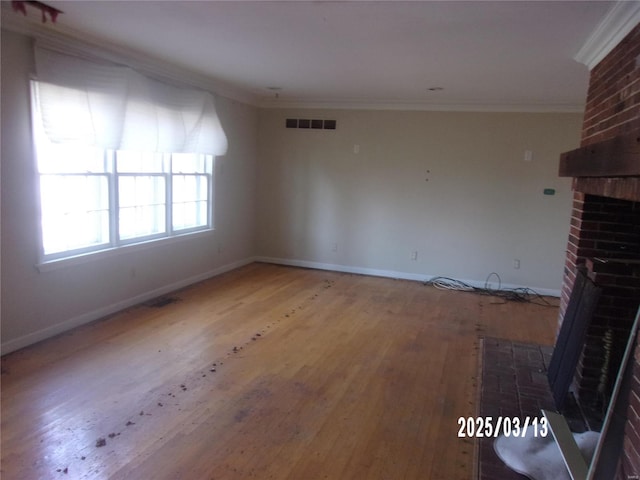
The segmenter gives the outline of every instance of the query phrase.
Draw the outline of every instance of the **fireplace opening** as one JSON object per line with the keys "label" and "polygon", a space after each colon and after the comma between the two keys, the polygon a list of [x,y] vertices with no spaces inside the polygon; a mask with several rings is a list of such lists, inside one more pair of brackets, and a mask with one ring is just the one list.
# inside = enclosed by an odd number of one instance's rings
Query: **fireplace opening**
{"label": "fireplace opening", "polygon": [[629,337],[635,313],[638,307],[640,295],[640,259],[608,258],[597,257],[586,261],[587,275],[601,290],[599,301],[589,326],[581,358],[576,373],[574,391],[588,423],[594,429],[598,428],[606,412],[616,376],[620,366],[624,349]]}
{"label": "fireplace opening", "polygon": [[[578,212],[580,218],[572,221],[569,249],[574,248],[579,260],[575,270],[583,269],[587,277],[600,291],[598,299],[586,326],[584,341],[570,389],[590,429],[598,430],[606,412],[613,387],[640,300],[640,202],[636,202],[592,195],[585,195],[583,204]],[[579,278],[577,270],[572,278]]]}

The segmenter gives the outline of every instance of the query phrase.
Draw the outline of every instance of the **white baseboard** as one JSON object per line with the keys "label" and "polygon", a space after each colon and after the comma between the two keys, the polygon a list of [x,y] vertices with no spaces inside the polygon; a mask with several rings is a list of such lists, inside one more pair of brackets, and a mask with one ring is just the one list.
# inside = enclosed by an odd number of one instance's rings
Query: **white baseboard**
{"label": "white baseboard", "polygon": [[[436,276],[428,275],[334,264],[330,264],[311,261],[257,256],[259,257],[250,257],[225,265],[213,270],[166,285],[161,287],[75,317],[65,321],[12,340],[0,344],[0,351],[2,355],[15,351],[67,331],[71,329],[152,299],[254,262],[259,262],[307,268],[406,280],[425,282]],[[533,288],[540,295],[560,297],[561,291],[553,289]],[[485,287],[485,282],[463,279],[456,279],[475,287]],[[528,288],[521,285],[503,284],[503,289]]]}
{"label": "white baseboard", "polygon": [[425,275],[394,271],[342,265],[322,263],[304,260],[288,259],[269,257],[256,257],[256,261],[275,264],[292,266],[315,269],[374,276],[398,279],[402,279],[420,281],[426,281],[429,277]]}
{"label": "white baseboard", "polygon": [[[374,276],[425,282],[436,277],[436,275],[420,274],[368,268],[324,263],[302,260],[277,258],[271,257],[255,257],[255,261],[276,264],[308,268]],[[501,289],[530,288],[539,294],[545,296],[560,297],[562,290],[556,289],[537,288],[513,284],[502,284]],[[472,280],[466,279],[455,279],[474,287],[485,288],[485,281]]]}
{"label": "white baseboard", "polygon": [[0,349],[2,355],[12,352],[65,332],[71,329],[96,320],[160,296],[238,268],[256,261],[253,256],[245,259],[221,266],[213,270],[166,285],[121,301],[80,315],[62,322],[1,344]]}

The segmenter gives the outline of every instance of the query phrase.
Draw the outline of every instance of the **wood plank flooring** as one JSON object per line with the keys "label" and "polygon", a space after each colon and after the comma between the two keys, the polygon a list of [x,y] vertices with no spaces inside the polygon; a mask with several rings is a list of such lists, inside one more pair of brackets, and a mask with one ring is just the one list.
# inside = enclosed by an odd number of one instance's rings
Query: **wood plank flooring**
{"label": "wood plank flooring", "polygon": [[293,480],[338,479],[469,479],[473,477],[474,442],[457,438],[457,418],[475,414],[479,337],[485,335],[532,343],[553,344],[558,309],[518,303],[503,303],[495,298],[441,290],[413,282],[255,263],[175,293],[179,300],[162,308],[139,306],[2,358],[1,471],[2,479],[289,479]]}

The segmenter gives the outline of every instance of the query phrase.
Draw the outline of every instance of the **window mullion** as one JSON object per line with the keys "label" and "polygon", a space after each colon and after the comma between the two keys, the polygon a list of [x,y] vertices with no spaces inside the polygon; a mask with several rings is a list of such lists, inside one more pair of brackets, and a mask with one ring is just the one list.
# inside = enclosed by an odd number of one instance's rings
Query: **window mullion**
{"label": "window mullion", "polygon": [[116,152],[112,150],[105,150],[105,156],[108,158],[107,163],[109,178],[109,189],[110,233],[110,239],[112,247],[116,247],[120,244],[119,227],[119,189],[116,156]]}
{"label": "window mullion", "polygon": [[207,212],[208,216],[207,220],[207,224],[209,228],[214,228],[215,223],[214,218],[214,198],[215,190],[214,186],[215,178],[215,156],[209,156],[205,157],[208,163],[207,168],[208,173],[207,178],[208,189],[207,208]]}
{"label": "window mullion", "polygon": [[165,200],[166,204],[165,211],[166,224],[167,236],[173,236],[173,173],[172,154],[167,154],[168,159],[165,162]]}

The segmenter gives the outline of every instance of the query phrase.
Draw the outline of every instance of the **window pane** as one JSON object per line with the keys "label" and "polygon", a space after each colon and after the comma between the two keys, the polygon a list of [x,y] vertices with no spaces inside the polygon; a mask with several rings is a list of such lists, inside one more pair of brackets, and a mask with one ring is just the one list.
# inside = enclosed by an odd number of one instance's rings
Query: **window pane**
{"label": "window pane", "polygon": [[164,162],[163,155],[159,153],[150,152],[116,151],[117,165],[118,172],[127,173],[160,173],[164,171]]}
{"label": "window pane", "polygon": [[173,175],[173,203],[179,203],[188,201],[207,200],[208,194],[207,177],[204,175]]}
{"label": "window pane", "polygon": [[211,156],[201,154],[183,153],[175,153],[171,155],[172,163],[172,173],[207,173],[209,170],[209,166],[211,163]]}
{"label": "window pane", "polygon": [[118,181],[119,199],[119,234],[121,240],[158,234],[166,231],[166,218],[165,179],[161,176],[147,176],[131,175],[129,176],[120,176]]}
{"label": "window pane", "polygon": [[41,175],[41,201],[43,244],[45,254],[49,254],[89,247],[109,243],[108,181],[106,176],[96,175],[87,176],[81,175]]}
{"label": "window pane", "polygon": [[180,230],[205,226],[207,225],[207,201],[199,201],[197,202],[188,202],[177,204],[173,204],[173,226],[174,230]]}
{"label": "window pane", "polygon": [[199,227],[208,225],[208,210],[207,206],[209,194],[207,176],[205,175],[173,175],[172,179],[173,197],[173,207],[172,211],[173,223],[173,229],[176,230]]}

